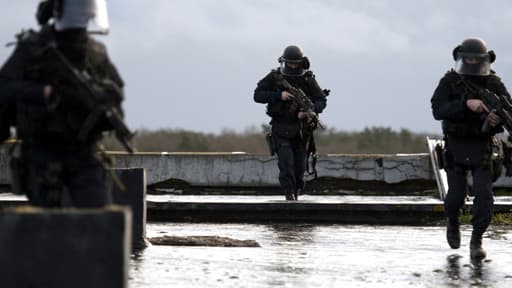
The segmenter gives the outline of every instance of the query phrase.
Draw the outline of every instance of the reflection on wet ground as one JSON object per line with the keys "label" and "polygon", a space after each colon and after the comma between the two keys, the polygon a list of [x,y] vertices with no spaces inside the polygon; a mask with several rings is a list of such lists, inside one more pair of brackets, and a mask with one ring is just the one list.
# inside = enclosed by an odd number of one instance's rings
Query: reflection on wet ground
{"label": "reflection on wet ground", "polygon": [[270,225],[162,223],[148,225],[148,237],[167,235],[187,236],[194,235],[214,235],[256,240],[263,247],[259,248],[184,247],[151,246],[132,260],[130,275],[130,288],[143,287],[512,287],[512,257],[510,257],[512,232],[504,228],[491,230],[485,237],[484,246],[488,253],[489,260],[477,264],[469,262],[469,250],[470,226],[463,226],[463,243],[459,250],[451,250],[445,242],[443,227],[364,226],[356,225],[308,225],[278,224]]}

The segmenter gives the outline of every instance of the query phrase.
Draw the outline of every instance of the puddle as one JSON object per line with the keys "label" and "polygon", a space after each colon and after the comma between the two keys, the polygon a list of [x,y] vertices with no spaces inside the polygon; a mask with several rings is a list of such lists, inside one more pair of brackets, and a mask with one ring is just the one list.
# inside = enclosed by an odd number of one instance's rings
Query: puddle
{"label": "puddle", "polygon": [[133,259],[130,274],[130,287],[340,287],[512,287],[512,257],[510,257],[512,232],[502,228],[497,229],[485,235],[484,246],[490,260],[475,266],[469,259],[470,226],[462,226],[463,241],[460,250],[451,250],[445,242],[444,227],[363,226],[359,225],[304,225],[282,224],[269,225],[160,223],[147,225],[148,237],[167,235],[185,236],[190,235],[213,235],[258,241],[262,248],[183,247],[152,246]]}

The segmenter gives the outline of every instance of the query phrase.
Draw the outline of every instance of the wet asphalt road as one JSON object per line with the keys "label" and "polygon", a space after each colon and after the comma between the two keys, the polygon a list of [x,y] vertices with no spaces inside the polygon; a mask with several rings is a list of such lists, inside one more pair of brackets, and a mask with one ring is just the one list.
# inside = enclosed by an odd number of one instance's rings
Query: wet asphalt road
{"label": "wet asphalt road", "polygon": [[469,259],[470,226],[463,226],[463,246],[457,250],[451,250],[445,242],[444,227],[363,226],[359,225],[304,225],[282,224],[269,225],[223,224],[157,223],[147,225],[148,237],[167,235],[187,236],[196,235],[213,235],[256,240],[261,244],[262,248],[182,247],[152,246],[132,259],[129,284],[131,288],[148,287],[512,287],[512,232],[509,227],[494,227],[485,235],[484,244],[489,259],[479,265],[472,264]]}

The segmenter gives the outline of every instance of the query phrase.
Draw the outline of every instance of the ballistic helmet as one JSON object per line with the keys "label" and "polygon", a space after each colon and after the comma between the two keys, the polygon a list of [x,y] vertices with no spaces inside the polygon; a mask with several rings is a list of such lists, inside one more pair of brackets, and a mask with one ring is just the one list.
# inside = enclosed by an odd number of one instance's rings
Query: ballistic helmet
{"label": "ballistic helmet", "polygon": [[106,0],[42,0],[39,4],[36,16],[39,24],[43,25],[52,19],[57,31],[61,31],[69,29],[85,29],[90,33],[107,34],[109,27]]}
{"label": "ballistic helmet", "polygon": [[[290,76],[302,76],[309,68],[310,64],[308,58],[304,56],[303,49],[299,46],[294,45],[290,45],[285,48],[282,55],[277,59],[281,66],[280,70],[283,75]],[[286,64],[296,64],[298,67],[291,67]]]}
{"label": "ballistic helmet", "polygon": [[455,61],[455,71],[460,74],[467,75],[485,76],[490,74],[490,64],[494,62],[496,58],[494,51],[488,51],[485,41],[479,38],[469,38],[465,40],[453,50],[452,54]]}

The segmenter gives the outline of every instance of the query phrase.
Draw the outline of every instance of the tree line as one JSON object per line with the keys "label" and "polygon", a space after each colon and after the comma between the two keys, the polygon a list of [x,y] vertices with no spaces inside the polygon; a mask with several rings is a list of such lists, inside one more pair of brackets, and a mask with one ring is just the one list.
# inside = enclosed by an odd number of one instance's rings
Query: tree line
{"label": "tree line", "polygon": [[[263,125],[259,127],[251,127],[242,132],[237,132],[227,129],[215,134],[190,131],[179,129],[161,129],[155,130],[143,129],[138,131],[134,141],[138,151],[143,152],[228,152],[237,151],[262,154],[268,153],[265,138],[265,133],[270,127]],[[316,131],[315,136],[318,154],[384,154],[407,153],[418,153],[427,152],[425,136],[440,136],[423,133],[416,133],[406,129],[401,129],[397,131],[387,127],[368,127],[360,131],[339,131],[332,128]],[[124,150],[111,136],[105,139],[103,143],[107,150]]]}

